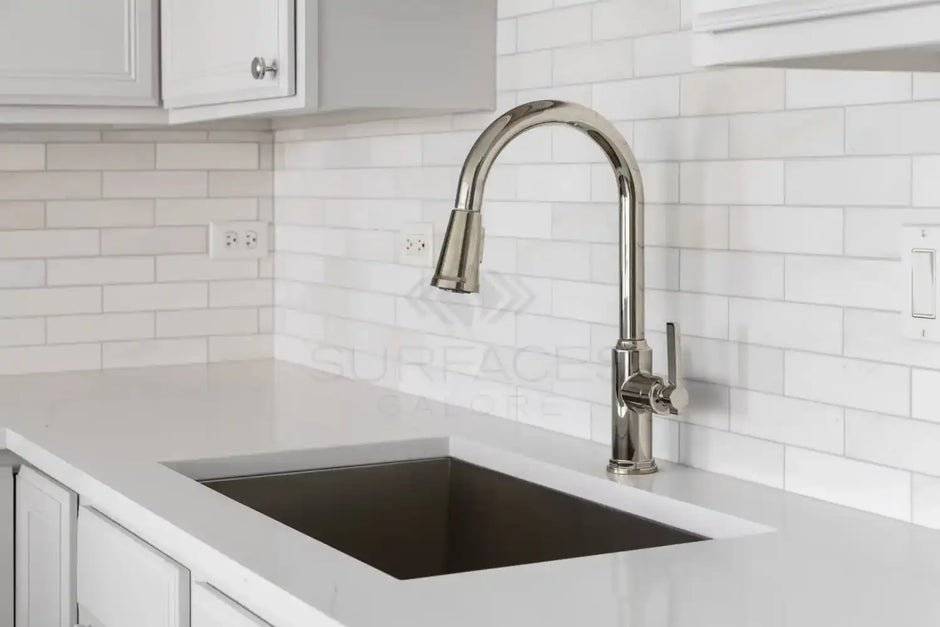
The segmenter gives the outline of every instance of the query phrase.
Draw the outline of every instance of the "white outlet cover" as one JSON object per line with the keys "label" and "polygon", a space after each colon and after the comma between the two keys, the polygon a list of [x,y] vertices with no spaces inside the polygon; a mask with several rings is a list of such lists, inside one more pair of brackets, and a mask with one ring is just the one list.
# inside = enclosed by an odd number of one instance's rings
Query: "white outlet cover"
{"label": "white outlet cover", "polygon": [[433,223],[408,223],[401,226],[399,232],[399,260],[401,264],[429,267],[433,265],[434,244],[433,239]]}
{"label": "white outlet cover", "polygon": [[[240,221],[236,222],[210,222],[209,237],[209,253],[211,259],[258,259],[267,257],[269,249],[269,223],[261,221]],[[232,244],[227,236],[230,232],[235,234],[235,240]],[[256,242],[252,236],[256,236]]]}

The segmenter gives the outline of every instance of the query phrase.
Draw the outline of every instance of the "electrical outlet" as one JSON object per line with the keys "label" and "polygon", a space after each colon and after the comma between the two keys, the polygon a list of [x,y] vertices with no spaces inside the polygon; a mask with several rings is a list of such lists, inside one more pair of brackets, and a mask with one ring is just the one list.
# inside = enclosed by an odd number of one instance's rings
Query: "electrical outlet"
{"label": "electrical outlet", "polygon": [[210,222],[209,249],[211,259],[240,259],[263,258],[268,255],[268,222]]}
{"label": "electrical outlet", "polygon": [[404,264],[430,267],[433,263],[433,223],[409,223],[401,226],[399,233],[399,261]]}

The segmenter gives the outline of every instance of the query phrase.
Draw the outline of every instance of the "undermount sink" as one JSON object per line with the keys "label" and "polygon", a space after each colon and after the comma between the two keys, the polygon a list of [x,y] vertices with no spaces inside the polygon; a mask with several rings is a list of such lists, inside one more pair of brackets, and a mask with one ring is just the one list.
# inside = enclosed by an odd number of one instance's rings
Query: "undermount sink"
{"label": "undermount sink", "polygon": [[701,541],[706,537],[448,456],[423,459],[353,465],[312,470],[200,480],[205,486],[398,579],[411,579]]}

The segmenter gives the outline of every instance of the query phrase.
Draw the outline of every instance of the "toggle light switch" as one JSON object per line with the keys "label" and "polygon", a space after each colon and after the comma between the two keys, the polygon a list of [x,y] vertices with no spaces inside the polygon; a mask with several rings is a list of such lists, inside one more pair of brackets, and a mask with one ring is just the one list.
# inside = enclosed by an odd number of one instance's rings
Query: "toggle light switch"
{"label": "toggle light switch", "polygon": [[911,315],[917,318],[936,319],[937,284],[936,279],[936,251],[928,249],[913,249],[911,253],[911,272],[912,288]]}

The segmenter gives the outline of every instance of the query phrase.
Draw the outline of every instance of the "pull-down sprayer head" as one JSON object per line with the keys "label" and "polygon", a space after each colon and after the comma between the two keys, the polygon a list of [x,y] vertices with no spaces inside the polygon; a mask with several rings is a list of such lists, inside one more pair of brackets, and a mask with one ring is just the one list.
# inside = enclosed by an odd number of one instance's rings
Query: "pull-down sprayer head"
{"label": "pull-down sprayer head", "polygon": [[456,209],[451,213],[436,270],[431,285],[440,289],[461,293],[479,293],[479,266],[482,258],[483,240],[482,215],[480,211],[472,211]]}

